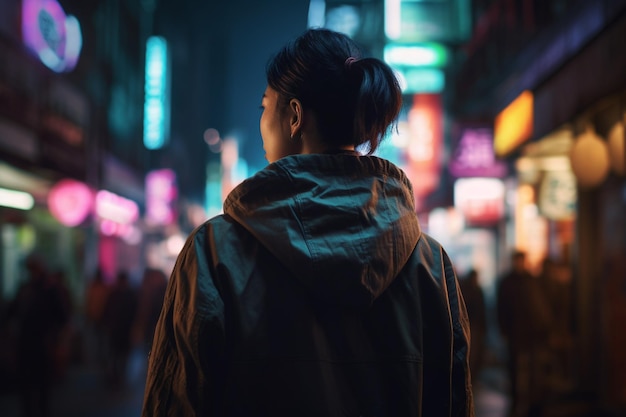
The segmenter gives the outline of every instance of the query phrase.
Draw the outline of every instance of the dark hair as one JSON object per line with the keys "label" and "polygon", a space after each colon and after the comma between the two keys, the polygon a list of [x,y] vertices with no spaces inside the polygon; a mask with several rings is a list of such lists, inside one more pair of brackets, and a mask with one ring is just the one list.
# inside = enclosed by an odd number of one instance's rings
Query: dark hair
{"label": "dark hair", "polygon": [[402,95],[398,81],[392,69],[384,62],[375,58],[362,58],[358,45],[346,35],[326,29],[310,29],[284,47],[269,61],[266,70],[268,86],[277,91],[280,97],[280,105],[285,105],[293,98],[299,99],[304,108],[311,109],[317,116],[319,130],[323,138],[335,146],[358,145],[367,144],[369,153],[373,153],[390,128],[394,126],[402,104]]}

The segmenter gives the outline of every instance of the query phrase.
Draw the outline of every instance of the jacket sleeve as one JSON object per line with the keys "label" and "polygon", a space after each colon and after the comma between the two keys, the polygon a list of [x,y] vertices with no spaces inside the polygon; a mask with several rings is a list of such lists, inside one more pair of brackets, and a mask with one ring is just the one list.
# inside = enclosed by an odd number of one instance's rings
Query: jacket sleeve
{"label": "jacket sleeve", "polygon": [[446,416],[455,417],[474,417],[474,407],[469,364],[470,329],[467,313],[453,265],[447,253],[438,242],[426,234],[422,234],[419,257],[423,270],[421,282],[421,298],[423,313],[426,318],[424,328],[424,396],[423,411],[424,415],[441,415],[443,404],[447,406]]}
{"label": "jacket sleeve", "polygon": [[223,352],[224,340],[224,307],[218,291],[214,284],[212,267],[208,259],[210,252],[207,247],[206,228],[202,226],[190,235],[176,262],[169,281],[160,316],[156,327],[152,348],[149,355],[147,375],[142,412],[142,417],[191,416],[210,416],[216,414],[216,399],[220,398],[219,385]]}
{"label": "jacket sleeve", "polygon": [[453,335],[452,364],[451,376],[452,380],[452,416],[474,416],[474,404],[469,363],[470,329],[469,320],[466,308],[454,269],[451,261],[446,252],[442,249],[442,258],[451,318]]}

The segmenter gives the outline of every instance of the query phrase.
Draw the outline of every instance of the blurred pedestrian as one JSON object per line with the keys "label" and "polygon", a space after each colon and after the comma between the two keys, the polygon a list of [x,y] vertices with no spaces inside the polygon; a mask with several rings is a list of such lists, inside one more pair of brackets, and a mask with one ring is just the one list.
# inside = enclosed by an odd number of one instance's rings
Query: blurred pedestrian
{"label": "blurred pedestrian", "polygon": [[18,385],[22,415],[27,417],[46,416],[51,415],[50,404],[51,389],[56,375],[56,355],[58,351],[59,335],[69,319],[63,295],[52,279],[43,258],[38,254],[32,254],[27,257],[25,264],[27,273],[27,280],[19,289],[8,309],[8,318],[15,321],[17,331],[16,350]]}
{"label": "blurred pedestrian", "polygon": [[552,319],[545,295],[542,291],[537,279],[526,269],[526,254],[522,251],[514,251],[511,258],[513,267],[500,279],[496,298],[499,329],[507,349],[507,358],[511,400],[510,411],[510,416],[517,417],[536,415],[541,405],[540,400],[544,383],[541,379],[542,373],[540,369],[540,353],[547,346]]}
{"label": "blurred pedestrian", "polygon": [[572,302],[573,290],[571,283],[571,269],[565,262],[546,258],[542,263],[542,268],[539,276],[540,284],[548,302],[552,321],[552,325],[549,331],[549,342],[544,354],[546,376],[549,380],[549,390],[556,395],[569,389],[572,381],[574,365],[573,360],[574,355],[573,348],[573,306]]}
{"label": "blurred pedestrian", "polygon": [[388,161],[371,155],[396,121],[401,107],[402,93],[393,70],[380,59],[362,57],[356,44],[344,34],[322,29],[311,29],[279,51],[269,62],[259,128],[269,166],[235,188],[226,199],[223,215],[214,217],[191,233],[173,269],[149,360],[143,416],[189,415],[340,416],[473,416],[468,359],[469,324],[453,266],[442,246],[420,230],[410,181],[400,169]]}
{"label": "blurred pedestrian", "polygon": [[146,268],[144,271],[139,291],[139,304],[134,327],[134,337],[135,343],[139,344],[149,351],[154,335],[154,330],[160,314],[167,286],[167,277],[162,270],[154,268]]}
{"label": "blurred pedestrian", "polygon": [[15,334],[13,327],[8,318],[8,311],[9,301],[0,295],[0,381],[0,393],[5,392],[13,387],[13,380],[15,373],[15,361],[14,357],[15,353]]}
{"label": "blurred pedestrian", "polygon": [[69,287],[68,288],[66,273],[62,268],[58,268],[50,274],[50,285],[56,289],[62,309],[62,315],[65,319],[63,324],[60,326],[56,345],[55,360],[55,372],[58,377],[64,377],[73,353],[74,333],[74,324],[72,320],[74,312],[74,305]]}
{"label": "blurred pedestrian", "polygon": [[486,309],[484,295],[482,288],[479,282],[478,270],[472,268],[459,282],[461,290],[466,307],[470,323],[471,336],[470,351],[470,366],[472,377],[472,385],[475,389],[478,378],[483,366],[483,361],[485,353],[485,345],[487,330]]}
{"label": "blurred pedestrian", "polygon": [[108,382],[114,387],[121,387],[126,381],[126,373],[128,361],[132,345],[131,340],[131,332],[137,309],[138,299],[137,292],[131,285],[128,273],[122,270],[117,273],[116,280],[112,287],[104,307],[103,316],[103,324],[107,340],[107,359],[106,374]]}
{"label": "blurred pedestrian", "polygon": [[85,294],[85,305],[84,310],[86,322],[86,328],[87,338],[86,349],[98,366],[104,367],[105,363],[105,354],[106,338],[103,320],[104,310],[110,290],[110,287],[105,280],[102,268],[98,267],[88,285]]}

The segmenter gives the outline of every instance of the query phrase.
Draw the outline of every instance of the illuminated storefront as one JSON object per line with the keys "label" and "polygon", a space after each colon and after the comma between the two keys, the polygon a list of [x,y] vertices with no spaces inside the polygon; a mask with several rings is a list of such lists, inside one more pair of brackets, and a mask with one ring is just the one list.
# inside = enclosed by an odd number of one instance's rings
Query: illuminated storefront
{"label": "illuminated storefront", "polygon": [[[67,79],[67,73],[73,71],[80,58],[82,46],[81,28],[77,19],[67,13],[56,0],[24,0],[4,3],[0,6],[0,87],[0,187],[12,192],[11,202],[0,202],[0,230],[2,234],[0,249],[1,266],[0,297],[10,299],[26,277],[22,262],[29,253],[36,252],[44,258],[50,271],[62,273],[70,290],[74,295],[82,293],[85,274],[84,268],[90,233],[89,207],[85,207],[87,183],[92,179],[95,166],[90,155],[91,104],[86,94]],[[16,207],[16,196],[32,196],[32,205]],[[68,200],[68,189],[73,196]]]}
{"label": "illuminated storefront", "polygon": [[[572,332],[570,345],[563,355],[578,358],[570,364],[570,381],[579,389],[598,393],[598,402],[620,407],[626,406],[626,361],[623,357],[626,341],[620,327],[626,317],[626,231],[626,189],[624,135],[626,120],[626,60],[617,46],[618,40],[626,38],[626,16],[622,14],[587,45],[579,50],[544,82],[525,92],[525,104],[511,100],[511,107],[517,107],[517,114],[496,135],[494,146],[502,158],[513,162],[515,167],[512,223],[507,229],[510,246],[528,251],[530,266],[534,272],[541,272],[542,261],[548,257],[556,264],[555,277],[570,297],[571,309],[564,313],[560,323]],[[522,79],[536,79],[542,60],[541,56],[531,64]],[[496,117],[496,124],[510,112],[507,107]]]}

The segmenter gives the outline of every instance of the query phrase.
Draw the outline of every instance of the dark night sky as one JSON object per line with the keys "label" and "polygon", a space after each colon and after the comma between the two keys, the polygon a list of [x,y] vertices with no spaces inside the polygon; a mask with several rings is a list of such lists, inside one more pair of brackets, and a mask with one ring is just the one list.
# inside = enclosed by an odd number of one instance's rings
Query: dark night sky
{"label": "dark night sky", "polygon": [[204,4],[174,0],[160,0],[154,24],[154,32],[167,38],[172,47],[172,91],[171,140],[174,147],[172,154],[193,155],[199,158],[178,168],[180,177],[186,178],[187,183],[197,181],[196,188],[204,187],[204,166],[202,156],[209,153],[202,137],[204,130],[211,127],[217,129],[223,138],[235,134],[240,140],[240,156],[247,160],[252,173],[266,165],[259,131],[260,103],[265,86],[265,65],[270,56],[286,42],[306,29],[309,0],[274,0],[270,1],[250,0],[209,1]]}

